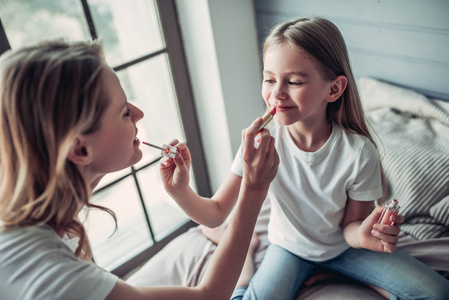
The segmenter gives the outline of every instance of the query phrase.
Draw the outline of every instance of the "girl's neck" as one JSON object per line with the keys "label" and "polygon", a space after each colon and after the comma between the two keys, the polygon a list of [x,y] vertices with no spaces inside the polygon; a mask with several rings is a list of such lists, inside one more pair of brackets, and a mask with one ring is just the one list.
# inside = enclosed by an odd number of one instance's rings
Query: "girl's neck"
{"label": "girl's neck", "polygon": [[312,123],[302,122],[298,122],[287,127],[289,133],[293,141],[298,148],[303,151],[308,152],[315,152],[321,148],[326,142],[329,138],[332,132],[332,124],[328,121],[323,122],[318,122]]}

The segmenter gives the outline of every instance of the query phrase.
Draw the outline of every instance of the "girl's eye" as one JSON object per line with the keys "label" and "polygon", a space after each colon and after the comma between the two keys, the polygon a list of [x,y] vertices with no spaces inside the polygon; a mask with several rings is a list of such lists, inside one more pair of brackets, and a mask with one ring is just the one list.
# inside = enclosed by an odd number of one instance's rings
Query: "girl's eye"
{"label": "girl's eye", "polygon": [[275,81],[270,79],[264,80],[265,84],[266,83],[272,84],[276,82]]}
{"label": "girl's eye", "polygon": [[303,84],[304,83],[299,82],[295,82],[289,81],[288,84],[292,86],[299,86]]}

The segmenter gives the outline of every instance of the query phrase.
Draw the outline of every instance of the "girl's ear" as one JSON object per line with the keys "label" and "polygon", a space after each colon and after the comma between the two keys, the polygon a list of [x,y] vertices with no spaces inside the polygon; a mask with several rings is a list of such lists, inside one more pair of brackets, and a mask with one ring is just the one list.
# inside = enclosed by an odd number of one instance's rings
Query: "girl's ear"
{"label": "girl's ear", "polygon": [[333,102],[337,100],[338,100],[345,90],[347,86],[347,80],[346,76],[340,75],[333,82],[330,88],[329,95],[328,93],[327,99],[326,97],[327,102]]}
{"label": "girl's ear", "polygon": [[68,154],[68,159],[73,163],[76,165],[80,166],[84,166],[89,164],[92,160],[92,152],[89,146],[84,138],[80,136],[81,137],[77,137]]}

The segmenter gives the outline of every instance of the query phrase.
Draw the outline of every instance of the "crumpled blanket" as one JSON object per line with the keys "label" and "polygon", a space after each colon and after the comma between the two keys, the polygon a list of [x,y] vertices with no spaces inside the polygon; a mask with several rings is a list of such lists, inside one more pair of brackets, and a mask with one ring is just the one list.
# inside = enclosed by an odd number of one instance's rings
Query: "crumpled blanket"
{"label": "crumpled blanket", "polygon": [[411,235],[419,240],[424,240],[441,237],[449,232],[449,102],[436,99],[430,99],[423,95],[407,89],[369,78],[360,78],[359,83],[359,89],[363,104],[369,123],[374,130],[374,138],[377,144],[389,188],[390,199],[397,198],[401,207],[401,212],[405,217],[405,222],[401,226],[402,231]]}

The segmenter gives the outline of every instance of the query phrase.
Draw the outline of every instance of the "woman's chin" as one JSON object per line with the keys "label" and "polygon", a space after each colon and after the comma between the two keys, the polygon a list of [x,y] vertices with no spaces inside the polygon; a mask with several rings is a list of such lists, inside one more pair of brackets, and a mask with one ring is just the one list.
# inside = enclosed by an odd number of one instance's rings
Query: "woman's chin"
{"label": "woman's chin", "polygon": [[143,157],[143,154],[141,150],[139,149],[138,148],[138,153],[134,159],[133,158],[133,163],[130,165],[133,165],[141,161]]}

